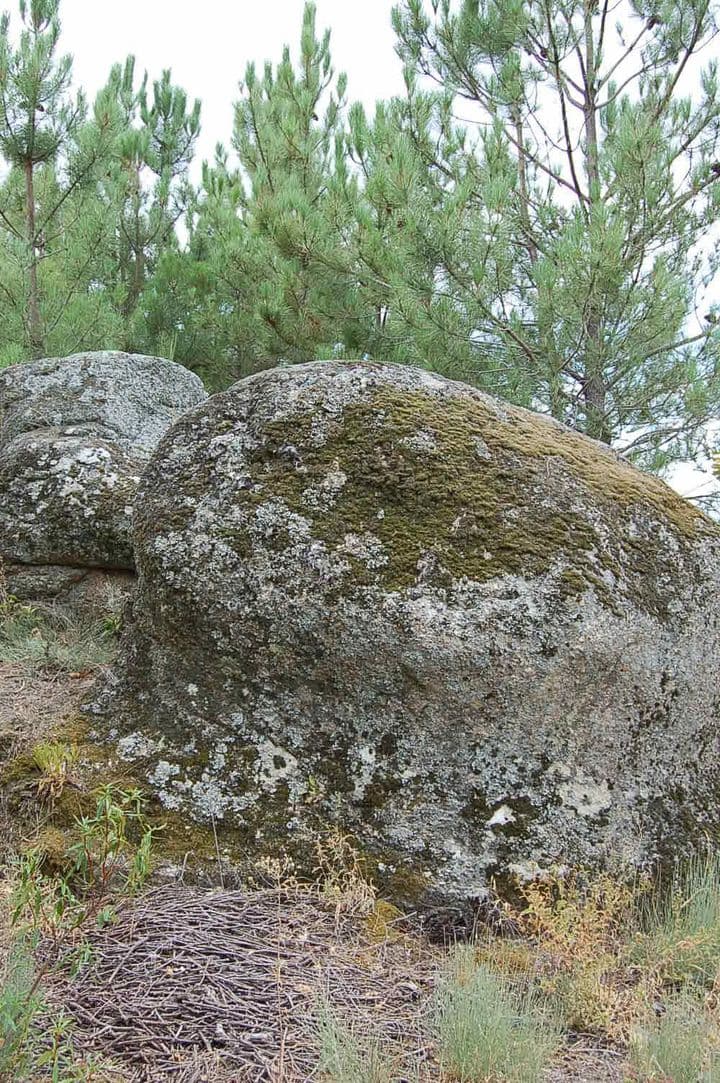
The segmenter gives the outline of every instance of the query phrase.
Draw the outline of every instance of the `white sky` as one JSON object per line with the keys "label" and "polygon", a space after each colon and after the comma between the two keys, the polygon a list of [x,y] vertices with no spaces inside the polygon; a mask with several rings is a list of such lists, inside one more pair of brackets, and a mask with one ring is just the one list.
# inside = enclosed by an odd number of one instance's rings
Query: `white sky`
{"label": "white sky", "polygon": [[[76,81],[92,97],[105,82],[111,65],[132,53],[136,56],[138,73],[147,69],[151,79],[159,77],[163,68],[171,67],[175,83],[183,87],[192,101],[197,97],[203,102],[199,158],[212,158],[218,140],[229,146],[232,129],[232,109],[247,63],[252,60],[261,68],[265,59],[278,63],[284,43],[297,56],[304,0],[204,0],[200,3],[195,0],[61,0],[62,39],[60,51],[73,54]],[[317,0],[318,37],[328,27],[332,28],[331,49],[335,71],[348,73],[348,98],[360,100],[372,111],[375,101],[403,92],[400,60],[395,55],[390,15],[394,0]]]}
{"label": "white sky", "polygon": [[[232,129],[233,104],[248,61],[254,60],[259,68],[267,58],[276,64],[286,42],[296,56],[305,0],[204,0],[200,3],[195,0],[61,0],[62,33],[61,51],[73,54],[76,83],[85,89],[90,99],[105,82],[111,66],[131,53],[136,56],[138,76],[147,68],[151,81],[166,67],[172,68],[173,82],[185,88],[191,101],[198,96],[202,102],[202,132],[198,147],[198,161],[212,157],[218,140],[229,147]],[[348,74],[348,99],[361,101],[371,113],[375,102],[403,92],[400,60],[396,57],[390,15],[394,0],[316,0],[318,35],[327,27],[332,29],[331,48],[335,72],[344,71]],[[689,467],[678,466],[670,480],[683,494],[692,495],[715,487],[709,475]],[[17,25],[16,7],[12,4],[14,21]]]}

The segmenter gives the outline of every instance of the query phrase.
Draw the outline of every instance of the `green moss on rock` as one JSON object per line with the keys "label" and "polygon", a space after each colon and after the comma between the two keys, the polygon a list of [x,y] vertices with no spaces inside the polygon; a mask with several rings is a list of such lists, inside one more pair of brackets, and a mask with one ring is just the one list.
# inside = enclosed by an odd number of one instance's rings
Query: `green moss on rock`
{"label": "green moss on rock", "polygon": [[[345,556],[353,571],[348,581],[399,591],[422,579],[442,588],[464,578],[481,583],[502,575],[534,576],[559,568],[558,594],[576,596],[591,588],[612,607],[612,581],[629,577],[634,600],[656,613],[664,602],[653,595],[657,571],[672,561],[656,531],[637,538],[632,515],[664,521],[669,531],[682,539],[717,532],[712,522],[657,479],[643,474],[600,445],[525,411],[510,409],[503,418],[473,396],[439,396],[379,386],[362,401],[348,406],[320,443],[315,436],[312,410],[264,426],[262,446],[252,456],[252,486],[237,493],[238,504],[260,505],[277,498],[312,523],[312,534],[334,550],[343,550],[349,537],[378,539],[380,560],[366,561],[349,550]],[[314,509],[307,495],[321,487],[331,471],[344,476],[344,482],[322,510]],[[252,545],[244,527],[226,538],[244,558],[252,556]],[[566,503],[547,495],[559,487],[546,484],[548,471],[562,472]],[[587,508],[599,508],[612,528],[612,537],[597,528]],[[281,549],[290,543],[284,531],[270,545]]]}

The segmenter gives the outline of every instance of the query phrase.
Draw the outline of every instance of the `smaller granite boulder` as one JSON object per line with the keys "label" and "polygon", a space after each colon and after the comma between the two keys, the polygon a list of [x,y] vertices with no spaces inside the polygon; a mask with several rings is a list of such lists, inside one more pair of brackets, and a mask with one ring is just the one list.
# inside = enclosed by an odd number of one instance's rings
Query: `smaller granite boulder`
{"label": "smaller granite boulder", "polygon": [[[24,566],[47,566],[57,569],[134,569],[131,538],[132,503],[143,469],[164,432],[182,413],[207,398],[200,379],[190,371],[167,360],[115,352],[99,352],[18,364],[0,372],[0,556],[7,567],[6,575],[25,597],[30,596],[22,585],[32,583],[38,576],[23,574]],[[59,574],[43,578],[45,586]]]}

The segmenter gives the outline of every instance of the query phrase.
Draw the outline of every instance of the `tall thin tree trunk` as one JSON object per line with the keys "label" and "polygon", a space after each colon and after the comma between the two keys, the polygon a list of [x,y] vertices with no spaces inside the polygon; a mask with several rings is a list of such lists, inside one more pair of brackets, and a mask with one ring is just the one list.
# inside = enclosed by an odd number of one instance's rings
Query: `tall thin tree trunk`
{"label": "tall thin tree trunk", "polygon": [[130,243],[130,256],[132,263],[127,280],[127,292],[122,308],[123,314],[128,321],[135,312],[144,285],[145,275],[145,251],[141,215],[142,204],[141,191],[140,165],[133,167],[132,184],[133,230],[133,239]]}
{"label": "tall thin tree trunk", "polygon": [[43,332],[39,298],[37,245],[35,216],[34,163],[29,157],[24,163],[26,199],[26,227],[29,262],[29,290],[27,316],[30,347],[33,358],[42,357],[44,350]]}
{"label": "tall thin tree trunk", "polygon": [[[584,375],[583,394],[586,413],[586,433],[593,438],[609,444],[613,435],[608,417],[608,399],[603,360],[604,356],[601,316],[597,296],[590,295],[587,302],[585,326]],[[591,217],[600,199],[599,144],[597,121],[596,83],[597,79],[594,34],[592,18],[595,7],[594,0],[585,0],[585,65],[584,96],[585,148],[585,168],[588,182],[589,212]]]}

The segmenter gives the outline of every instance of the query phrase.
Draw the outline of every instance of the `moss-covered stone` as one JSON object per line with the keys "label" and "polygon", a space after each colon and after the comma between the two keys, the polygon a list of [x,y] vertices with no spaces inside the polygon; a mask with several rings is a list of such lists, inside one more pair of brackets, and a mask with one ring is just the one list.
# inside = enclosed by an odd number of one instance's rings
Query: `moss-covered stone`
{"label": "moss-covered stone", "polygon": [[92,705],[94,725],[174,819],[217,831],[219,848],[240,863],[287,853],[306,876],[312,873],[316,839],[333,827],[355,837],[372,880],[399,905],[452,907],[486,890],[490,876],[507,883],[561,863],[598,864],[618,857],[634,868],[653,862],[669,832],[676,851],[720,827],[716,795],[717,660],[720,654],[720,534],[717,527],[656,479],[646,477],[603,447],[550,421],[426,373],[393,366],[327,362],[257,374],[184,417],[167,435],[145,473],[135,520],[139,587],[113,674]]}

